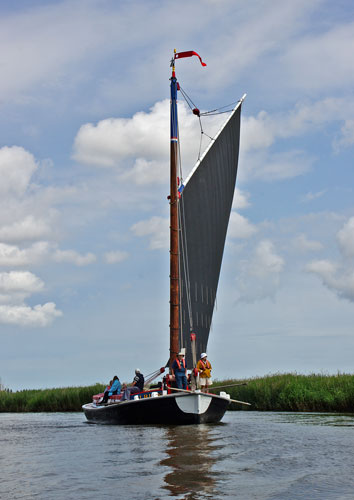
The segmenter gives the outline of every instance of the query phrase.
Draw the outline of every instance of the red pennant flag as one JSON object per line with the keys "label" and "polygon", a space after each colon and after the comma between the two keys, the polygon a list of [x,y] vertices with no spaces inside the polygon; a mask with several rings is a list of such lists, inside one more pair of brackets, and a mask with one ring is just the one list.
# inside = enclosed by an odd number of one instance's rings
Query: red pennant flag
{"label": "red pennant flag", "polygon": [[199,54],[194,51],[187,51],[185,52],[176,53],[175,55],[175,59],[183,58],[188,57],[190,57],[194,55],[198,57],[202,65],[202,66],[206,66],[206,63],[204,63],[199,55]]}

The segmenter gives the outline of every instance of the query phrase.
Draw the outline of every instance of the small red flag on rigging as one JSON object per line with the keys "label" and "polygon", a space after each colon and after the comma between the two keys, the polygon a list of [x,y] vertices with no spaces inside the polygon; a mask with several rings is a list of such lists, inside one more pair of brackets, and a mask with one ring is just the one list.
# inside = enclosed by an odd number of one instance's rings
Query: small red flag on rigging
{"label": "small red flag on rigging", "polygon": [[206,63],[204,63],[199,55],[199,54],[194,51],[187,51],[185,52],[176,53],[175,55],[175,59],[183,58],[188,57],[190,57],[194,55],[198,57],[202,65],[202,66],[206,66]]}

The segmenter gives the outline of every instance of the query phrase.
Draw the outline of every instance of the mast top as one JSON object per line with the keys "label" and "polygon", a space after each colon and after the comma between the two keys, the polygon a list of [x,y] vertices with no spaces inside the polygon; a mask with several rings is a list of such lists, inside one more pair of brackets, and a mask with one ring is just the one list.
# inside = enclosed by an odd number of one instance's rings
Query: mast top
{"label": "mast top", "polygon": [[196,56],[199,58],[201,65],[205,67],[207,65],[202,60],[199,54],[194,51],[189,51],[181,52],[177,53],[175,48],[174,50],[174,54],[170,65],[172,69],[172,78],[176,78],[175,71],[175,60],[181,58]]}
{"label": "mast top", "polygon": [[176,77],[175,72],[175,63],[176,53],[176,49],[174,49],[174,55],[172,59],[171,60],[171,65],[170,65],[172,69],[172,78],[175,78]]}

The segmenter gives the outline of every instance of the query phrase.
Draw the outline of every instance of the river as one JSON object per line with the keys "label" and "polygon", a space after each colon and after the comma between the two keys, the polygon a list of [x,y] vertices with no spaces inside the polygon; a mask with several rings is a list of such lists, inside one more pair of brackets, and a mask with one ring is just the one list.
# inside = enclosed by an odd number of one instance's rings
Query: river
{"label": "river", "polygon": [[79,500],[104,499],[153,500],[171,499],[199,500],[206,499],[277,500],[354,500],[354,415],[342,415],[303,413],[226,412],[222,424],[173,427],[153,426],[103,426],[86,423],[82,413],[56,413],[0,414],[0,499],[5,500],[23,499],[32,500]]}

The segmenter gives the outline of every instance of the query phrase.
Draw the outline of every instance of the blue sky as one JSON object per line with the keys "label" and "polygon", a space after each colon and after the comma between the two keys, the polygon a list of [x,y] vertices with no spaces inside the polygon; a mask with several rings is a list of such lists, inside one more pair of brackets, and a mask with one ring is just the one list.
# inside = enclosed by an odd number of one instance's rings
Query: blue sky
{"label": "blue sky", "polygon": [[[354,93],[354,7],[351,1],[312,1],[204,0],[175,2],[94,0],[84,1],[29,1],[0,2],[0,57],[2,76],[0,83],[0,378],[11,389],[81,385],[107,381],[116,373],[129,382],[137,365],[146,374],[165,364],[169,348],[168,235],[169,63],[173,50],[196,50],[208,64],[203,69],[196,58],[177,61],[177,78],[201,110],[215,109],[248,94],[243,106],[239,172],[208,351],[216,378],[247,377],[285,371],[334,373],[352,371],[354,295],[354,206],[353,197]],[[180,101],[180,128],[183,172],[185,178],[197,159],[199,144],[198,121]],[[211,136],[220,126],[220,116],[203,121],[204,130]]]}

